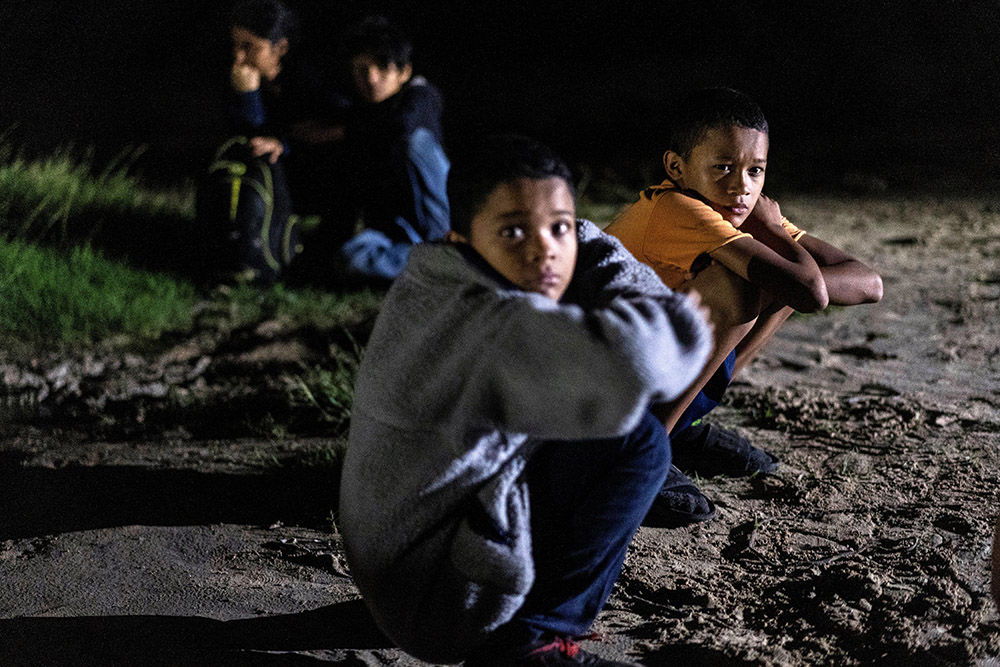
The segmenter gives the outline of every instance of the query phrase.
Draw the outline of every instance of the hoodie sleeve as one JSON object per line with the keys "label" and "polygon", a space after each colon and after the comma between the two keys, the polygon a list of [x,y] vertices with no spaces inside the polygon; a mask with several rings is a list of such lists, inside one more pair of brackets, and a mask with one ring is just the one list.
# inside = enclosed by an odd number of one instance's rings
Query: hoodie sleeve
{"label": "hoodie sleeve", "polygon": [[588,223],[582,226],[577,290],[593,284],[592,291],[576,295],[581,304],[557,304],[543,296],[523,293],[508,299],[492,314],[493,325],[484,328],[494,333],[485,340],[475,385],[482,388],[479,407],[495,427],[551,439],[592,438],[619,435],[631,429],[652,401],[669,401],[681,394],[701,371],[711,347],[710,330],[689,299],[666,288],[649,268],[635,261],[618,243]]}

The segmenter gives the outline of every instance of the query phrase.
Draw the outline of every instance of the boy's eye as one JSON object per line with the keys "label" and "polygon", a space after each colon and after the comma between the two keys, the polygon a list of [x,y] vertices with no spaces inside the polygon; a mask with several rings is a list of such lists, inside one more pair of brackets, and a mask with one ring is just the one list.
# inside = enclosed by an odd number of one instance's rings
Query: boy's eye
{"label": "boy's eye", "polygon": [[747,172],[752,176],[761,176],[764,172],[764,168],[760,167],[751,167]]}
{"label": "boy's eye", "polygon": [[730,171],[730,165],[726,164],[721,164],[713,166],[716,171],[726,172]]}
{"label": "boy's eye", "polygon": [[572,231],[573,227],[572,223],[568,221],[560,221],[553,224],[552,231],[553,236],[558,237],[564,236]]}
{"label": "boy's eye", "polygon": [[517,240],[523,238],[525,234],[523,228],[516,226],[502,228],[500,231],[500,236],[507,239]]}

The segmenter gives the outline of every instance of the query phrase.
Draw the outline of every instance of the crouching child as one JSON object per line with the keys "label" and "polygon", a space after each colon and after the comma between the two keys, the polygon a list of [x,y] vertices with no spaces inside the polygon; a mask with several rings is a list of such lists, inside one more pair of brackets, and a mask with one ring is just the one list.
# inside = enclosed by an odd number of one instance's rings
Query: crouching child
{"label": "crouching child", "polygon": [[570,172],[548,149],[526,138],[492,138],[476,153],[454,163],[448,182],[453,224],[447,243],[415,246],[408,265],[390,291],[374,329],[356,383],[349,446],[343,471],[340,524],[353,577],[380,627],[400,648],[425,661],[470,665],[613,664],[579,650],[572,638],[586,632],[610,593],[630,541],[668,473],[671,456],[665,428],[649,411],[650,402],[676,399],[699,374],[711,347],[711,335],[694,299],[672,292],[646,267],[588,221],[576,219]]}
{"label": "crouching child", "polygon": [[777,203],[762,194],[769,148],[769,127],[760,108],[744,94],[727,88],[700,90],[681,100],[673,115],[668,149],[663,157],[667,180],[644,190],[639,199],[606,228],[637,258],[654,268],[665,284],[683,293],[697,292],[708,309],[713,326],[714,349],[699,378],[675,401],[657,409],[671,435],[675,465],[653,507],[653,518],[662,525],[678,525],[709,520],[716,514],[715,506],[681,470],[706,475],[746,476],[776,471],[779,459],[735,432],[701,420],[720,402],[734,375],[747,366],[793,312],[816,312],[830,305],[849,306],[880,301],[883,285],[878,273],[840,249],[802,231],[782,216]]}

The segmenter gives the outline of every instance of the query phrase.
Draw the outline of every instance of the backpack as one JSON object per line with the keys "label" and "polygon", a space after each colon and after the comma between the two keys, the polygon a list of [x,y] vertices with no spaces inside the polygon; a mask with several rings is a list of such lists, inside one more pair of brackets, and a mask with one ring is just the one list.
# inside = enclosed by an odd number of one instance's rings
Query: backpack
{"label": "backpack", "polygon": [[215,251],[209,255],[219,259],[218,269],[225,274],[257,282],[272,283],[302,249],[297,227],[298,219],[291,211],[291,202],[281,160],[273,165],[265,159],[254,157],[247,137],[237,136],[226,141],[218,150],[197,190],[196,205],[199,228]]}

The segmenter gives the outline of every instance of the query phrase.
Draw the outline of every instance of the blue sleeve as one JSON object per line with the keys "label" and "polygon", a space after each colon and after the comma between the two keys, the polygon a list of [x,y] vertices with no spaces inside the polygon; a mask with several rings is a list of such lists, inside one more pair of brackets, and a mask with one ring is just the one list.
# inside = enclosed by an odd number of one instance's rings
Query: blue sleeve
{"label": "blue sleeve", "polygon": [[260,128],[267,122],[267,116],[260,89],[247,92],[231,91],[228,110],[231,118],[236,124],[240,131],[246,132]]}
{"label": "blue sleeve", "polygon": [[397,116],[397,120],[404,135],[409,135],[422,127],[428,129],[438,143],[443,143],[441,124],[441,117],[443,106],[441,95],[434,86],[420,76],[410,85],[405,93],[405,98]]}
{"label": "blue sleeve", "polygon": [[[267,115],[260,89],[252,91],[244,92],[232,91],[230,96],[229,113],[234,125],[234,132],[250,136],[260,135],[264,129],[267,122]],[[279,135],[283,149],[282,155],[288,156],[291,152],[291,146],[285,137]]]}

